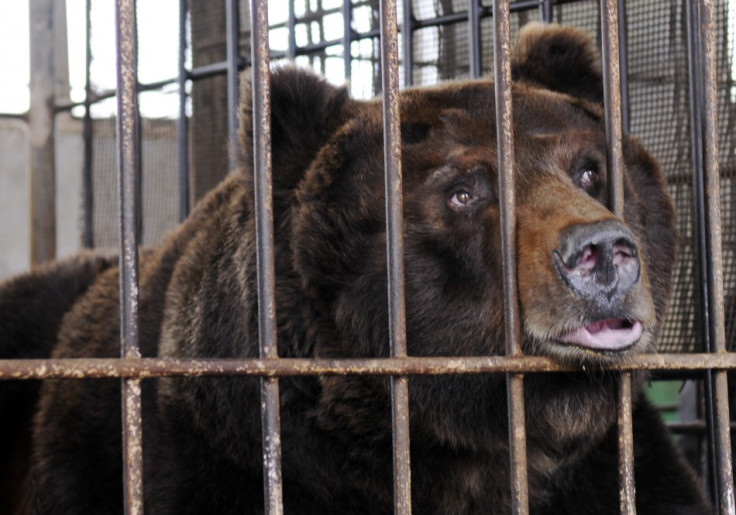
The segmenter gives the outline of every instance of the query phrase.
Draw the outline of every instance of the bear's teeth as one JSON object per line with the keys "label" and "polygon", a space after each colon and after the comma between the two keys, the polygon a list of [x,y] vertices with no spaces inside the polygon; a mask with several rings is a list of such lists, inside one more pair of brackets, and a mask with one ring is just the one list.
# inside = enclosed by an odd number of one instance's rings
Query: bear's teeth
{"label": "bear's teeth", "polygon": [[628,348],[638,341],[644,331],[640,321],[629,322],[621,319],[607,319],[598,321],[588,325],[580,327],[562,336],[559,340],[564,343],[597,350],[622,350]]}

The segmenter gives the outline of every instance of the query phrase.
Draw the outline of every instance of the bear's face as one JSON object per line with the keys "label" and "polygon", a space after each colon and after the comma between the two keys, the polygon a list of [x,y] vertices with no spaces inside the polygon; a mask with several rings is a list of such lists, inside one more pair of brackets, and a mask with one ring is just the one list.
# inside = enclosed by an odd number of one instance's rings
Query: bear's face
{"label": "bear's face", "polygon": [[[625,139],[626,183],[626,213],[622,221],[607,209],[606,139],[602,108],[587,101],[521,82],[513,90],[515,151],[518,276],[525,353],[551,356],[574,363],[605,360],[650,348],[667,292],[674,243],[673,214],[656,165],[634,139]],[[404,91],[401,112],[408,353],[418,356],[499,355],[504,353],[496,136],[492,83],[479,81],[427,90]],[[388,354],[386,323],[386,266],[381,105],[369,104],[341,128],[311,166],[301,189],[295,252],[310,291],[331,308],[341,340],[351,342],[352,348],[324,348],[325,355],[371,356]],[[652,266],[657,276],[656,290],[649,279]]]}
{"label": "bear's face", "polygon": [[[543,441],[552,433],[560,435],[559,449],[574,449],[605,434],[614,417],[616,373],[597,373],[595,365],[650,349],[662,320],[669,289],[675,249],[674,213],[659,167],[635,139],[626,136],[623,141],[625,213],[620,219],[607,209],[608,185],[601,77],[589,38],[576,30],[534,25],[523,28],[512,60],[517,274],[524,354],[550,357],[586,369],[579,375],[538,374],[525,377],[526,411]],[[380,101],[361,102],[310,74],[287,68],[272,73],[272,129],[278,288],[298,307],[303,324],[294,323],[293,309],[276,310],[283,319],[279,341],[284,355],[327,357],[380,357],[389,355],[387,265],[382,107]],[[504,306],[494,95],[493,82],[477,80],[402,91],[400,99],[407,346],[411,356],[484,356],[505,354]],[[410,385],[412,422],[445,442],[481,447],[506,429],[504,375],[459,375],[451,376],[414,376]],[[334,403],[369,388],[388,398],[385,378],[320,377],[321,403],[332,417]],[[242,149],[253,148],[247,131]],[[253,162],[246,152],[243,163]]]}

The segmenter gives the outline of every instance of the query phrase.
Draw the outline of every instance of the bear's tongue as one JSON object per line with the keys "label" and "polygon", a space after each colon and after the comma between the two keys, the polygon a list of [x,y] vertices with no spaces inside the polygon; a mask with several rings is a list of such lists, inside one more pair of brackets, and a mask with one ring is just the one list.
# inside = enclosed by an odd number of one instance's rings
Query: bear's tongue
{"label": "bear's tongue", "polygon": [[596,350],[621,350],[629,347],[635,343],[641,337],[643,330],[641,322],[637,321],[629,322],[618,319],[605,319],[576,329],[562,336],[560,340],[565,343],[579,346]]}

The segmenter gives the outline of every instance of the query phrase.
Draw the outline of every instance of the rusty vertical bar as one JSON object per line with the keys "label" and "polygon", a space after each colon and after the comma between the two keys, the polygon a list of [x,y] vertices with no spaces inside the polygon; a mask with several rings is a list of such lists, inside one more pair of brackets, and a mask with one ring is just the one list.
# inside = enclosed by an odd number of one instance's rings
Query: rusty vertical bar
{"label": "rusty vertical bar", "polygon": [[91,0],[85,0],[85,98],[84,102],[85,112],[83,120],[83,143],[84,147],[83,164],[83,228],[82,243],[85,248],[94,248],[94,220],[93,167],[94,145],[93,125],[91,116],[92,90],[90,74],[92,58],[91,43]]}
{"label": "rusty vertical bar", "polygon": [[[252,44],[254,164],[254,176],[258,286],[259,349],[261,358],[278,358],[275,293],[274,247],[270,123],[270,90],[268,21],[267,0],[251,0],[252,26]],[[282,483],[279,384],[277,378],[262,378],[261,383],[262,412],[261,416],[263,445],[265,513],[269,515],[279,515],[283,513],[283,487]]]}
{"label": "rusty vertical bar", "polygon": [[[508,0],[493,0],[494,31],[494,58],[496,125],[497,131],[501,240],[503,259],[504,310],[506,353],[513,356],[522,355],[518,292],[516,276],[517,257],[516,252],[516,226],[514,172],[513,112],[510,55],[510,9]],[[529,513],[528,496],[526,437],[523,374],[507,374],[509,433],[512,509],[513,514],[525,514]]]}
{"label": "rusty vertical bar", "polygon": [[[624,167],[622,145],[623,126],[622,119],[618,5],[616,0],[601,0],[602,53],[605,114],[606,121],[607,157],[609,181],[608,200],[609,209],[618,217],[624,217]],[[636,513],[634,471],[632,397],[631,372],[623,372],[620,377],[617,395],[617,418],[618,434],[620,510],[622,514],[632,515]]]}
{"label": "rusty vertical bar", "polygon": [[604,99],[606,120],[607,158],[609,177],[609,196],[608,200],[609,208],[616,216],[623,216],[624,208],[623,173],[624,168],[622,148],[621,82],[620,77],[619,42],[618,35],[618,10],[614,0],[601,0],[602,52]]}
{"label": "rusty vertical bar", "polygon": [[[135,0],[117,0],[116,6],[118,110],[117,123],[118,169],[120,213],[120,257],[121,355],[126,358],[139,358],[138,325],[138,192],[138,123]],[[143,515],[143,486],[141,399],[141,383],[139,379],[122,379],[122,388],[124,504],[126,515]]]}
{"label": "rusty vertical bar", "polygon": [[238,118],[238,105],[239,83],[238,75],[239,57],[239,20],[238,15],[239,9],[238,0],[225,0],[226,12],[226,51],[227,73],[227,96],[228,118],[228,162],[230,171],[236,170],[237,166]]}
{"label": "rusty vertical bar", "polygon": [[[405,314],[403,227],[403,204],[400,135],[400,117],[398,71],[397,0],[381,0],[380,5],[380,17],[384,142],[388,283],[389,327],[391,354],[395,357],[407,357]],[[391,376],[394,465],[394,513],[398,515],[409,515],[411,511],[411,489],[408,378],[404,376]]]}
{"label": "rusty vertical bar", "polygon": [[[702,38],[700,47],[702,68],[701,72],[703,101],[702,129],[703,133],[703,172],[706,225],[706,254],[709,258],[707,269],[707,297],[709,331],[711,335],[711,352],[726,353],[726,345],[723,288],[723,263],[721,229],[720,188],[718,149],[716,50],[716,27],[712,0],[698,0],[699,31]],[[718,489],[718,504],[721,512],[730,514],[735,512],[728,397],[728,389],[726,371],[712,371],[715,405],[714,422]]]}
{"label": "rusty vertical bar", "polygon": [[56,185],[54,128],[55,86],[55,46],[53,20],[54,0],[38,0],[29,2],[30,41],[30,96],[29,125],[30,159],[30,215],[31,223],[30,262],[34,265],[56,258]]}
{"label": "rusty vertical bar", "polygon": [[[700,79],[702,67],[700,51],[700,28],[698,4],[690,1],[687,5],[686,17],[687,29],[690,119],[691,149],[693,176],[693,190],[696,233],[699,290],[702,308],[701,312],[703,319],[701,335],[703,342],[703,351],[713,352],[711,330],[712,326],[709,321],[707,268],[709,261],[707,251],[706,211],[705,206],[703,162],[703,100],[702,83]],[[706,370],[704,377],[705,414],[708,440],[708,470],[710,477],[711,496],[714,500],[718,498],[718,482],[715,427],[714,420],[715,411],[713,389],[713,373]],[[716,503],[716,507],[720,513],[720,507]]]}
{"label": "rusty vertical bar", "polygon": [[179,220],[182,221],[188,217],[189,213],[190,194],[189,171],[189,142],[188,138],[189,126],[186,110],[186,84],[188,77],[186,66],[186,50],[187,40],[186,36],[187,0],[179,0],[179,44],[178,67],[179,107],[179,118],[177,124],[178,175],[179,181]]}
{"label": "rusty vertical bar", "polygon": [[619,477],[620,513],[629,515],[636,514],[635,495],[634,468],[633,437],[632,394],[632,377],[631,372],[622,372],[620,379],[617,394],[617,417],[618,435],[619,465],[618,469]]}

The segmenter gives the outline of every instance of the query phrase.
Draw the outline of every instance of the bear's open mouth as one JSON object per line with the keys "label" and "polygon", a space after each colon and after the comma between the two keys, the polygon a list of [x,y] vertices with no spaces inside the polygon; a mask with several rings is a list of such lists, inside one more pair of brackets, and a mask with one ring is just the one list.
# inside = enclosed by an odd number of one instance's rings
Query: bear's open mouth
{"label": "bear's open mouth", "polygon": [[607,351],[619,351],[627,349],[634,345],[642,337],[643,327],[641,322],[637,320],[632,321],[612,318],[598,321],[575,329],[561,336],[559,340],[563,343],[594,350]]}

